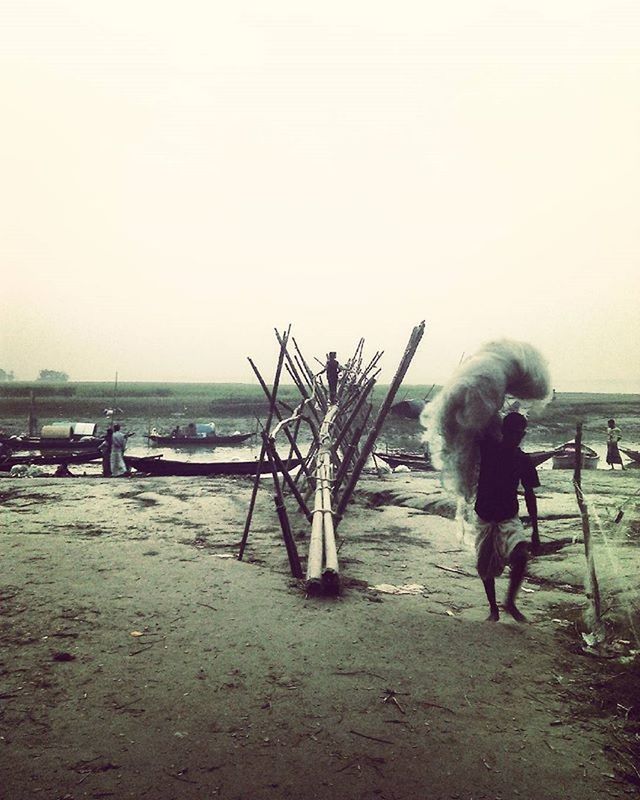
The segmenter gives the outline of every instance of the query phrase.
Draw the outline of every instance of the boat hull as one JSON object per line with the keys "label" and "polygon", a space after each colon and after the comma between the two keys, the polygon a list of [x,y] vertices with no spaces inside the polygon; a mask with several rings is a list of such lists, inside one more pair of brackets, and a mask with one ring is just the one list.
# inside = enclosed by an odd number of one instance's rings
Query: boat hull
{"label": "boat hull", "polygon": [[202,437],[178,437],[154,435],[149,435],[146,437],[153,446],[176,448],[182,449],[210,448],[218,446],[229,446],[241,444],[251,438],[255,434],[251,433],[221,435]]}
{"label": "boat hull", "polygon": [[434,471],[435,469],[429,458],[423,454],[405,453],[388,453],[376,451],[373,455],[388,464],[391,469],[401,466],[406,466],[412,471]]}
{"label": "boat hull", "polygon": [[102,454],[95,450],[90,452],[77,454],[57,454],[9,456],[0,462],[0,472],[6,472],[10,471],[12,467],[17,465],[36,466],[43,466],[65,464],[69,466],[97,462],[102,460]]}
{"label": "boat hull", "polygon": [[82,452],[95,451],[102,442],[102,438],[79,439],[77,440],[33,437],[26,437],[22,438],[2,438],[0,442],[14,452],[37,451],[57,452],[70,454]]}
{"label": "boat hull", "polygon": [[[261,463],[257,460],[249,461],[215,462],[187,462],[165,459],[161,457],[139,457],[125,456],[125,461],[128,467],[145,474],[156,476],[211,476],[256,475],[259,470],[261,474],[271,473],[271,468],[267,460]],[[290,459],[286,464],[288,471],[300,465],[300,459]]]}

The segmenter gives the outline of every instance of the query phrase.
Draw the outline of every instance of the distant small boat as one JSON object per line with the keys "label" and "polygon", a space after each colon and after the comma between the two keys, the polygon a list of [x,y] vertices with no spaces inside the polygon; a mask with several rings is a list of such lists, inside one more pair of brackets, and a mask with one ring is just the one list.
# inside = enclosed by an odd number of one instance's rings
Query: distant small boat
{"label": "distant small boat", "polygon": [[157,446],[177,448],[210,448],[218,446],[227,446],[240,444],[246,441],[256,434],[252,433],[236,433],[238,434],[220,435],[196,436],[186,436],[182,435],[174,436],[169,435],[149,434],[146,437],[151,445]]}
{"label": "distant small boat", "polygon": [[[249,461],[210,462],[189,462],[165,459],[161,456],[143,457],[137,457],[125,455],[125,462],[129,468],[133,467],[139,472],[155,476],[193,476],[256,475],[259,470],[261,474],[267,474],[272,471],[268,460],[261,463],[257,460]],[[300,465],[300,459],[290,459],[286,464],[288,471]]]}
{"label": "distant small boat", "polygon": [[375,458],[379,458],[383,461],[388,464],[392,470],[399,466],[406,466],[412,471],[434,471],[434,467],[428,453],[403,452],[387,452],[375,451],[373,454]]}
{"label": "distant small boat", "polygon": [[[553,469],[574,469],[576,465],[576,447],[575,442],[567,442],[560,447],[553,456]],[[581,448],[581,465],[582,469],[596,469],[599,461],[599,456],[594,450],[583,444]]]}
{"label": "distant small boat", "polygon": [[5,472],[9,472],[13,466],[19,465],[32,466],[43,466],[63,464],[70,465],[85,464],[101,460],[103,455],[97,450],[84,453],[50,454],[40,455],[21,455],[17,456],[13,455],[5,456],[0,462],[0,471]]}
{"label": "distant small boat", "polygon": [[640,452],[638,451],[628,449],[619,447],[620,452],[624,453],[628,457],[633,461],[640,464]]}

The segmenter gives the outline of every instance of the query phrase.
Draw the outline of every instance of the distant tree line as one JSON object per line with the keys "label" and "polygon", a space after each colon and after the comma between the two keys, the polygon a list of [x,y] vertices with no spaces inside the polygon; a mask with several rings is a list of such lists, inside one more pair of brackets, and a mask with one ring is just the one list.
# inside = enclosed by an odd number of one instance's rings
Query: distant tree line
{"label": "distant tree line", "polygon": [[5,371],[4,369],[0,369],[0,382],[14,381],[14,375],[13,371]]}
{"label": "distant tree line", "polygon": [[69,380],[69,376],[67,373],[60,371],[48,369],[41,370],[37,379],[38,381],[57,382],[66,382]]}

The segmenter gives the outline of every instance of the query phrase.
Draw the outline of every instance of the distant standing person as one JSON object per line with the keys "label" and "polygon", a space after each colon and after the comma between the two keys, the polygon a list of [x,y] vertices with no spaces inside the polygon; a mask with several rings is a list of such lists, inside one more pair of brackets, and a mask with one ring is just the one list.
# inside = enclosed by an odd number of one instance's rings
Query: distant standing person
{"label": "distant standing person", "polygon": [[102,475],[105,477],[111,477],[111,455],[112,443],[113,429],[110,425],[106,431],[106,433],[103,441],[99,448],[102,454]]}
{"label": "distant standing person", "polygon": [[127,473],[127,468],[124,459],[124,453],[126,446],[127,437],[122,432],[119,424],[114,424],[111,446],[111,451],[110,464],[112,477],[119,477]]}
{"label": "distant standing person", "polygon": [[619,427],[617,427],[614,419],[609,419],[607,425],[607,450],[606,461],[612,470],[614,469],[614,465],[619,464],[623,470],[624,468],[618,444],[621,438],[621,431]]}
{"label": "distant standing person", "polygon": [[490,609],[488,620],[495,621],[499,620],[499,609],[496,601],[495,578],[501,575],[507,563],[510,567],[510,580],[504,610],[518,621],[524,622],[525,618],[516,605],[516,597],[524,577],[528,560],[528,538],[518,514],[518,487],[522,483],[527,508],[532,526],[531,544],[534,550],[539,549],[537,502],[534,489],[540,485],[536,469],[530,457],[519,448],[526,431],[527,421],[523,415],[513,412],[505,416],[502,423],[502,440],[487,436],[480,442],[480,470],[475,504],[477,569],[484,586]]}
{"label": "distant standing person", "polygon": [[329,391],[330,404],[335,404],[337,397],[338,375],[342,372],[342,368],[336,358],[337,353],[334,351],[330,351],[324,370],[326,374]]}

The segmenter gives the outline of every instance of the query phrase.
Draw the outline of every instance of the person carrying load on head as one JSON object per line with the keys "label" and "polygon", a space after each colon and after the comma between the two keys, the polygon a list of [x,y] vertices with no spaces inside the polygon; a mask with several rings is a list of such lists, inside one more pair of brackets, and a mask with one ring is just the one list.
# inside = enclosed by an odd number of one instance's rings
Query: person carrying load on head
{"label": "person carrying load on head", "polygon": [[499,620],[499,609],[496,601],[495,578],[501,575],[506,565],[510,565],[510,580],[504,610],[521,623],[526,619],[516,606],[516,597],[524,577],[528,560],[528,538],[518,514],[518,487],[522,483],[527,508],[532,526],[531,544],[534,551],[538,550],[540,543],[538,527],[537,502],[534,489],[540,485],[536,469],[529,456],[522,451],[519,446],[526,432],[527,420],[523,415],[513,412],[506,415],[502,422],[502,439],[486,435],[480,443],[480,468],[475,505],[476,518],[475,529],[476,537],[475,542],[478,573],[483,583],[490,608],[488,620],[495,621]]}

